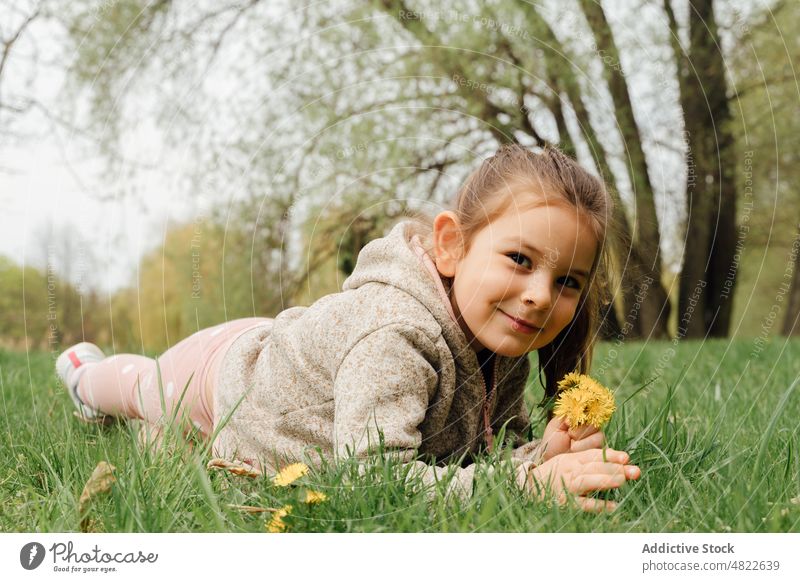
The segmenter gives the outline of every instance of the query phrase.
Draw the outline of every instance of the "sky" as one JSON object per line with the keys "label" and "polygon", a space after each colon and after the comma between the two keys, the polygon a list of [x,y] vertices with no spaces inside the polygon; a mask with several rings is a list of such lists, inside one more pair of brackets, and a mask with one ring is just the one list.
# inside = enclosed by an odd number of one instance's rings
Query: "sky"
{"label": "sky", "polygon": [[[123,197],[109,193],[120,178],[105,174],[103,160],[86,147],[86,141],[62,124],[54,123],[34,108],[16,127],[23,138],[12,144],[0,143],[0,253],[20,264],[45,269],[49,257],[53,270],[79,286],[91,287],[105,294],[135,283],[137,265],[142,254],[158,246],[171,222],[191,219],[192,207],[167,174],[167,165],[155,163],[136,177],[136,196]],[[51,25],[36,22],[29,30],[28,42],[17,47],[19,59],[10,61],[3,80],[2,97],[17,94],[33,94],[41,103],[56,110],[64,90],[65,75],[62,68],[46,65],[49,61],[57,62],[62,55]],[[127,146],[133,151],[146,152],[150,161],[162,159],[166,155],[150,122],[144,121],[141,131],[127,137]],[[35,48],[42,63],[32,75],[32,68],[24,69],[26,56]]]}
{"label": "sky", "polygon": [[[0,253],[10,257],[17,263],[44,268],[49,254],[56,271],[68,276],[73,282],[109,292],[133,282],[139,257],[160,242],[164,227],[174,212],[161,191],[146,193],[136,206],[129,200],[102,201],[95,190],[86,186],[100,173],[100,163],[67,164],[57,146],[48,139],[27,145],[3,157],[4,166],[13,168],[14,174],[0,173],[0,201],[4,209],[0,216]],[[72,240],[74,261],[69,273],[64,255],[64,241],[67,237]],[[81,262],[87,266],[80,272]],[[87,265],[96,265],[97,271]]]}

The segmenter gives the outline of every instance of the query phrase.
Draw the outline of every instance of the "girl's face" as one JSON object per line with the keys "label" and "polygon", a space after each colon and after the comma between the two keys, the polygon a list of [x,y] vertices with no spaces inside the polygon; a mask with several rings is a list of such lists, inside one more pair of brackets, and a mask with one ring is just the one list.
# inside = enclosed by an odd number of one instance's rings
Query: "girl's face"
{"label": "girl's face", "polygon": [[570,204],[544,204],[544,198],[540,198],[522,208],[513,204],[500,216],[476,233],[466,255],[460,256],[458,222],[453,212],[441,212],[434,221],[434,238],[437,268],[442,275],[454,278],[450,296],[454,312],[462,329],[476,352],[487,349],[504,356],[516,357],[547,345],[572,321],[582,294],[585,290],[597,248],[597,241],[585,219]]}

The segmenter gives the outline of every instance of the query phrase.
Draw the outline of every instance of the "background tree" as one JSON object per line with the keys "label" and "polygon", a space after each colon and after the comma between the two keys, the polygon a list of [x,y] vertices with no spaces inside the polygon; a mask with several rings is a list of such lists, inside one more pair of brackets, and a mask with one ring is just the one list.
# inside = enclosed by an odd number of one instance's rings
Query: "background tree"
{"label": "background tree", "polygon": [[[31,51],[29,29],[36,20],[42,18],[42,8],[41,3],[28,6],[21,6],[17,3],[4,0],[0,3],[0,10],[4,15],[0,27],[0,147],[8,147],[21,137],[17,126],[19,121],[33,106],[34,101],[28,89],[31,82],[31,75],[36,67],[35,57],[36,53]],[[0,171],[9,171],[9,168],[0,167]]]}
{"label": "background tree", "polygon": [[[748,18],[738,13],[733,14],[730,27],[735,37],[730,65],[736,80],[736,114],[744,121],[734,125],[736,149],[735,168],[742,184],[738,214],[739,229],[734,251],[744,283],[736,297],[733,327],[748,330],[755,334],[778,331],[785,335],[797,335],[797,321],[800,314],[800,276],[797,266],[800,197],[794,185],[800,177],[800,122],[795,114],[800,96],[795,65],[800,59],[800,49],[795,32],[800,23],[800,5],[794,2],[777,2],[772,6],[758,11]],[[752,308],[766,304],[768,309],[776,303],[782,316],[782,324],[772,327],[762,310]]]}
{"label": "background tree", "polygon": [[688,166],[686,187],[687,203],[686,242],[692,246],[693,252],[685,254],[680,277],[679,314],[690,313],[692,308],[703,317],[687,317],[679,332],[689,337],[727,336],[730,325],[733,291],[736,281],[736,268],[733,263],[736,232],[737,181],[731,108],[723,50],[712,0],[690,0],[689,5],[688,30],[689,45],[686,49],[680,42],[680,32],[669,0],[665,0],[664,7],[669,19],[672,42],[677,62],[681,104],[684,115]]}

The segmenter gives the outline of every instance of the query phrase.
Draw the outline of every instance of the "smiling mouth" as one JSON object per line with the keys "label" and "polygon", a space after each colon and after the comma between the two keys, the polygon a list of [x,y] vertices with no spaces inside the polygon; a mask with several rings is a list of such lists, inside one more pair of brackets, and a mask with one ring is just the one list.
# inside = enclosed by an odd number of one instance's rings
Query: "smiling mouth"
{"label": "smiling mouth", "polygon": [[522,333],[531,334],[540,332],[541,328],[534,326],[528,324],[523,321],[513,317],[501,311],[502,314],[506,317],[509,322],[510,326],[515,330]]}

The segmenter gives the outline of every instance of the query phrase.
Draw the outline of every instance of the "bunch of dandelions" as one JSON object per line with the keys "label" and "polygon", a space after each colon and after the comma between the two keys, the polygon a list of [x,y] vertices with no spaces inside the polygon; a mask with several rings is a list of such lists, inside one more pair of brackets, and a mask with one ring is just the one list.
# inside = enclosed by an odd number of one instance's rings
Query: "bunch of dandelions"
{"label": "bunch of dandelions", "polygon": [[[589,376],[572,372],[566,375],[558,384],[558,397],[553,411],[555,416],[563,417],[571,428],[587,425],[591,425],[599,429],[609,421],[616,408],[614,396],[610,390]],[[603,460],[606,461],[606,444],[604,438],[603,447]]]}
{"label": "bunch of dandelions", "polygon": [[554,414],[564,418],[571,428],[587,425],[591,425],[599,429],[609,421],[616,408],[614,396],[610,390],[589,376],[572,372],[566,375],[558,384],[558,397],[554,409]]}

